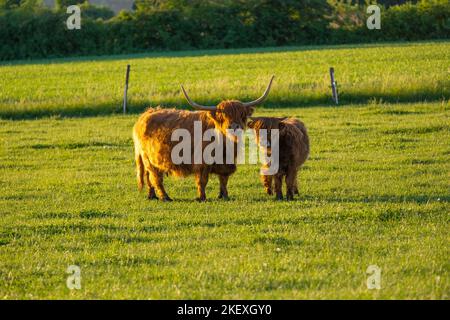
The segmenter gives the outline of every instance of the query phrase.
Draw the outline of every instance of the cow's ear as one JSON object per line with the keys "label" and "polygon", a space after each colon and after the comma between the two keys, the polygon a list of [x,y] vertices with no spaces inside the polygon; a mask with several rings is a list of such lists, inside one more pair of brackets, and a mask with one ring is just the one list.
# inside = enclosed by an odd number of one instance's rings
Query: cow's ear
{"label": "cow's ear", "polygon": [[252,107],[247,107],[247,117],[250,117],[253,113],[255,109]]}

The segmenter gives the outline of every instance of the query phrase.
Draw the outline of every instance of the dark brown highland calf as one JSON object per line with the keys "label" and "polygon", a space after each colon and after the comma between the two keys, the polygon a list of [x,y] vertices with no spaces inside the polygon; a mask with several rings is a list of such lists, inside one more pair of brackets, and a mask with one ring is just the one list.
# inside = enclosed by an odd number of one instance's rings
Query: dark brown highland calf
{"label": "dark brown highland calf", "polygon": [[[310,149],[309,143],[309,139],[305,125],[299,120],[292,118],[280,118],[259,117],[255,118],[250,118],[251,120],[248,124],[249,127],[255,130],[257,143],[270,157],[271,153],[271,129],[279,129],[279,159],[278,172],[273,175],[260,175],[265,189],[269,196],[273,194],[272,186],[274,181],[274,187],[277,200],[283,200],[282,185],[282,179],[285,178],[287,193],[287,200],[292,200],[294,197],[294,193],[299,194],[297,183],[297,174],[299,169],[308,158]],[[260,132],[261,128],[267,130],[267,138],[265,144],[260,138]]]}
{"label": "dark brown highland calf", "polygon": [[[141,190],[145,181],[148,187],[148,198],[166,201],[171,201],[163,186],[163,175],[167,174],[184,177],[191,174],[195,174],[198,193],[197,201],[206,201],[205,190],[210,173],[218,174],[220,183],[220,189],[219,198],[228,199],[227,183],[230,175],[236,171],[236,163],[228,164],[224,161],[220,164],[207,164],[203,162],[198,164],[188,163],[174,164],[171,157],[172,148],[179,142],[171,141],[172,132],[176,129],[187,129],[194,137],[194,122],[201,121],[202,133],[209,129],[216,129],[222,136],[224,142],[228,138],[235,147],[234,157],[236,160],[236,137],[227,133],[227,129],[245,129],[248,117],[253,113],[254,107],[263,102],[268,96],[273,80],[273,76],[263,95],[258,99],[248,103],[232,100],[223,101],[216,106],[202,106],[191,100],[186,91],[182,88],[185,97],[190,105],[199,111],[188,111],[172,109],[150,108],[140,116],[133,129],[133,136],[138,185]],[[194,159],[195,148],[191,147],[191,159]],[[203,142],[201,146],[203,151],[208,142]],[[194,146],[194,140],[191,145]]]}

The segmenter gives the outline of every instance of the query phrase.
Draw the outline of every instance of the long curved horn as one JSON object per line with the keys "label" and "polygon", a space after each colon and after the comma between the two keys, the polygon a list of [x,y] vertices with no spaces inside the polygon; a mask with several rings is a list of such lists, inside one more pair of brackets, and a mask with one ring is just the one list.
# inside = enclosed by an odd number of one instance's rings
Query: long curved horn
{"label": "long curved horn", "polygon": [[275,76],[273,75],[265,91],[261,97],[255,100],[250,102],[244,103],[242,104],[246,107],[251,107],[260,104],[265,101],[270,91],[273,80]]}
{"label": "long curved horn", "polygon": [[184,88],[182,84],[181,87],[181,88],[184,95],[189,104],[194,108],[198,110],[201,110],[212,111],[216,110],[216,106],[205,106],[198,104],[192,100],[191,99]]}

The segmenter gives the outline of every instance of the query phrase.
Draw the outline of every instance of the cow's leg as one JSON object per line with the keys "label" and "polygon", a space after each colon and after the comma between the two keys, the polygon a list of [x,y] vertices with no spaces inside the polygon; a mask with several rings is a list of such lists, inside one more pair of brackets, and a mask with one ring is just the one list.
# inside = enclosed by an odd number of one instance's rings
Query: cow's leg
{"label": "cow's leg", "polygon": [[201,169],[200,171],[196,173],[196,181],[198,192],[198,196],[197,200],[201,202],[206,201],[206,196],[205,191],[207,183],[208,183],[209,173],[208,169]]}
{"label": "cow's leg", "polygon": [[293,181],[295,182],[294,187],[294,194],[299,195],[298,183],[297,178]]}
{"label": "cow's leg", "polygon": [[158,199],[158,195],[160,200],[165,201],[172,201],[170,197],[167,194],[164,188],[163,183],[163,174],[159,170],[152,166],[148,158],[145,155],[142,159],[145,167],[145,178],[148,188],[148,199]]}
{"label": "cow's leg", "polygon": [[261,180],[263,184],[265,190],[268,195],[272,195],[273,194],[272,185],[273,176],[269,175],[261,175]]}
{"label": "cow's leg", "polygon": [[155,188],[156,192],[157,193],[160,200],[165,201],[172,201],[172,200],[168,195],[165,190],[163,184],[163,174],[157,170],[153,169],[149,171],[149,175],[151,184]]}
{"label": "cow's leg", "polygon": [[293,200],[294,198],[294,194],[296,186],[297,173],[297,169],[295,168],[289,168],[285,179],[286,180],[287,194],[287,200]]}
{"label": "cow's leg", "polygon": [[148,198],[149,200],[158,199],[157,195],[156,194],[155,189],[152,185],[150,181],[150,174],[147,170],[145,173],[145,178],[148,188]]}
{"label": "cow's leg", "polygon": [[220,192],[218,198],[220,199],[229,200],[227,188],[227,184],[229,177],[229,175],[219,175],[220,188]]}
{"label": "cow's leg", "polygon": [[282,180],[283,176],[278,174],[274,176],[274,186],[276,195],[276,199],[278,200],[282,200],[283,199],[282,186]]}

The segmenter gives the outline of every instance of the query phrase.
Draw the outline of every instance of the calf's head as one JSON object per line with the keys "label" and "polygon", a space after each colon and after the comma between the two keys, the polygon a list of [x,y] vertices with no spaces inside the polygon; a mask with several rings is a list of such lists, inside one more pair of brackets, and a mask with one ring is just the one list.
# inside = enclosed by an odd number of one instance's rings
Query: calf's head
{"label": "calf's head", "polygon": [[235,100],[226,100],[221,102],[216,106],[203,106],[193,101],[189,96],[183,86],[180,86],[184,95],[190,105],[197,110],[208,111],[208,116],[213,122],[216,128],[224,134],[231,138],[235,138],[233,135],[230,137],[230,130],[235,131],[233,130],[245,129],[248,117],[250,117],[254,110],[254,107],[264,102],[269,94],[274,77],[273,75],[265,91],[261,97],[251,102],[243,102]]}
{"label": "calf's head", "polygon": [[285,128],[285,123],[282,121],[287,118],[262,117],[251,117],[249,123],[247,124],[249,128],[254,129],[257,144],[262,148],[267,150],[269,154],[271,149],[272,143],[272,138],[274,129],[278,131],[278,135],[282,133]]}

